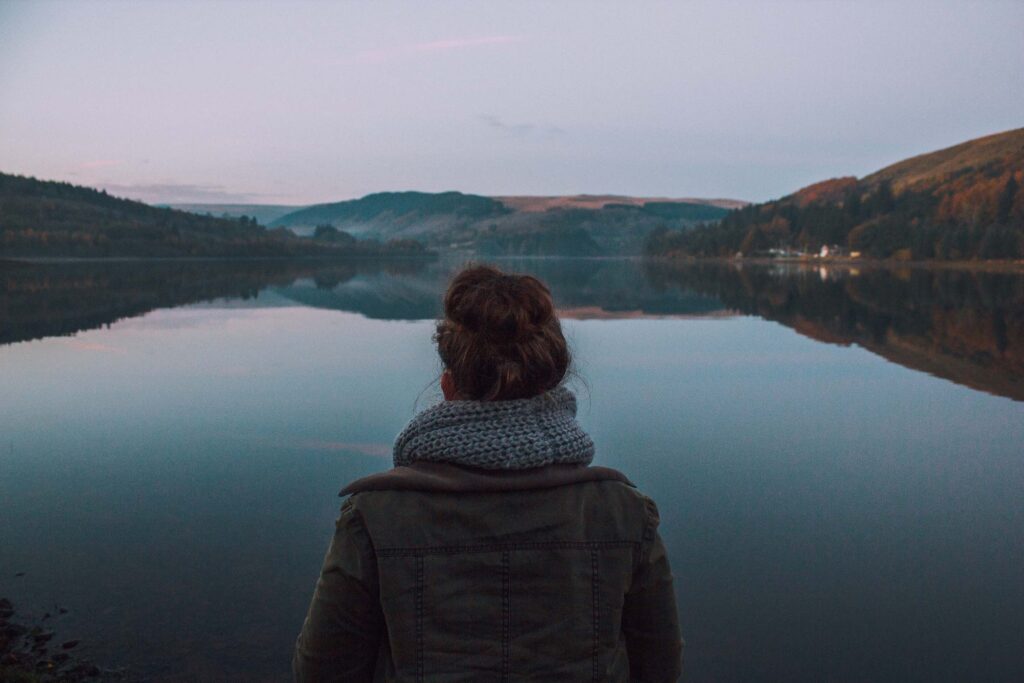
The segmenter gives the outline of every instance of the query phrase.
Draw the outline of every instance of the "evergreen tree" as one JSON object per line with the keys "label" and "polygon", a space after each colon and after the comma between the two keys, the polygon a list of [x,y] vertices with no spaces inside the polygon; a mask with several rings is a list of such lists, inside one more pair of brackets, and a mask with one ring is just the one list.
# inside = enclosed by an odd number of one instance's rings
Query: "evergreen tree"
{"label": "evergreen tree", "polygon": [[888,180],[884,180],[879,185],[873,198],[873,213],[876,215],[889,213],[895,208],[895,200],[891,185]]}
{"label": "evergreen tree", "polygon": [[861,210],[861,192],[859,187],[854,187],[845,200],[843,207],[846,213],[855,223],[859,222]]}
{"label": "evergreen tree", "polygon": [[1018,190],[1018,184],[1015,178],[1015,174],[1011,172],[1004,188],[998,199],[997,210],[997,222],[1001,224],[1005,224],[1009,223],[1015,197]]}

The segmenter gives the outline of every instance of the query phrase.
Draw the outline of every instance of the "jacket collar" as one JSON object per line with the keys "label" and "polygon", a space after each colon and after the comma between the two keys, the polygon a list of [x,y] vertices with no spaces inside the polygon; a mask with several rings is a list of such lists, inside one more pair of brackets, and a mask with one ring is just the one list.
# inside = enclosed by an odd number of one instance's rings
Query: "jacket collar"
{"label": "jacket collar", "polygon": [[347,485],[338,495],[344,496],[365,491],[402,490],[467,493],[512,491],[553,488],[582,482],[607,480],[620,482],[634,486],[622,473],[610,468],[575,464],[555,464],[520,470],[506,470],[486,469],[436,462],[418,461],[409,465],[397,467],[359,479]]}

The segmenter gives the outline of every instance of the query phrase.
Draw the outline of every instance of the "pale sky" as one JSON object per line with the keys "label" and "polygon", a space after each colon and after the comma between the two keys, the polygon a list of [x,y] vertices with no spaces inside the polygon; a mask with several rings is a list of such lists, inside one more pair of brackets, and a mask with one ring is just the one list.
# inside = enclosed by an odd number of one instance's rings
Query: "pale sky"
{"label": "pale sky", "polygon": [[461,191],[491,195],[593,193],[769,199],[830,176],[866,174],[901,158],[1024,125],[1024,2],[553,2],[117,2],[0,0],[0,170],[94,186],[147,201],[307,203],[345,199],[385,190]]}

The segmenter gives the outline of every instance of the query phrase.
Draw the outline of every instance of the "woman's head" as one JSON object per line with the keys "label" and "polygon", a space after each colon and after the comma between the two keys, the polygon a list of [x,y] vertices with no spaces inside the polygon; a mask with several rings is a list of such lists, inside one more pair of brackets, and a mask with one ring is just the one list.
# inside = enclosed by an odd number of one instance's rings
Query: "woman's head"
{"label": "woman's head", "polygon": [[454,277],[444,297],[444,317],[438,322],[435,337],[439,353],[457,398],[476,400],[506,400],[532,397],[559,386],[572,360],[554,309],[550,291],[542,282],[532,276],[504,273],[492,266],[469,266]]}

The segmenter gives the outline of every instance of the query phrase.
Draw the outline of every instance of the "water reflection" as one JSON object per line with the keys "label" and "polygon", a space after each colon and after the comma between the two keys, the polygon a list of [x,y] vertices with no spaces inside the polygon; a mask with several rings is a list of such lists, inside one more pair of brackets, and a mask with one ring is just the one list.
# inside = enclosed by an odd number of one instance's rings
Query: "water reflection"
{"label": "water reflection", "polygon": [[[818,341],[843,345],[856,344],[893,362],[993,394],[1024,401],[1024,276],[1017,274],[918,269],[905,270],[744,267],[716,264],[673,265],[625,260],[539,259],[503,262],[506,268],[535,273],[551,285],[562,315],[569,318],[624,318],[662,316],[720,316],[738,312],[776,321]],[[359,313],[371,319],[418,320],[435,318],[446,281],[458,262],[388,261],[365,260],[345,262],[162,262],[150,263],[0,264],[0,344],[71,334],[158,309],[217,299],[234,299],[231,305],[276,306],[295,303],[311,307]]]}
{"label": "water reflection", "polygon": [[[505,269],[536,274],[552,288],[560,314],[569,318],[625,318],[659,316],[702,316],[727,312],[717,298],[687,290],[672,289],[659,286],[646,275],[638,262],[629,260],[537,259],[533,260],[505,260],[500,263]],[[307,306],[359,313],[372,319],[431,320],[440,314],[440,302],[447,280],[460,263],[453,261],[425,267],[409,277],[394,277],[388,273],[379,272],[338,284],[324,282],[320,276],[299,280],[286,287],[274,287],[274,293]]]}
{"label": "water reflection", "polygon": [[[660,504],[663,531],[678,585],[690,680],[1024,680],[1020,648],[1007,634],[1021,634],[1024,486],[1024,405],[908,371],[852,344],[958,381],[1019,398],[1021,277],[952,272],[680,267],[625,261],[533,261],[503,263],[544,277],[567,317],[630,319],[565,321],[582,366],[581,422],[598,445],[598,463],[621,469]],[[441,291],[454,264],[169,263],[6,267],[0,277],[0,379],[0,594],[40,616],[56,603],[70,610],[51,626],[95,649],[97,661],[129,666],[147,680],[288,680],[288,658],[338,510],[337,490],[348,481],[387,468],[393,435],[436,394],[437,357],[429,338]],[[16,340],[74,332],[140,316],[68,338],[13,344]]]}
{"label": "water reflection", "polygon": [[256,261],[150,261],[88,262],[33,264],[0,260],[0,345],[73,333],[99,327],[155,310],[223,298],[250,300],[266,287],[287,285],[302,277],[315,277],[326,286],[336,286],[364,272],[386,272],[396,276],[421,269],[424,262],[410,260],[385,262],[360,260],[324,263],[312,261],[296,262],[274,260]]}
{"label": "water reflection", "polygon": [[856,344],[895,363],[994,394],[1024,400],[1024,275],[950,270],[909,269],[899,270],[879,269],[739,268],[723,266],[668,267],[657,264],[646,264],[646,273],[658,286],[679,288],[715,297],[729,308],[781,323],[817,341],[845,345]]}

